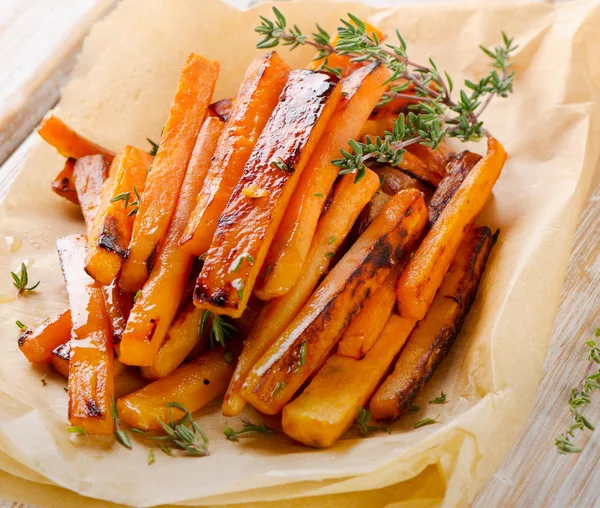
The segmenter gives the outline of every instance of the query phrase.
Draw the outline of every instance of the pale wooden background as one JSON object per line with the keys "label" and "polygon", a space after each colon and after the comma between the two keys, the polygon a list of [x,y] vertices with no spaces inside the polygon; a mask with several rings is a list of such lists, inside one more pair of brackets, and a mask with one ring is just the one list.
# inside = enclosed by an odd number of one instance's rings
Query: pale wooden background
{"label": "pale wooden background", "polygon": [[[545,372],[529,422],[515,445],[500,467],[477,497],[474,506],[481,508],[504,506],[533,507],[600,507],[600,432],[589,433],[576,441],[586,447],[581,455],[558,456],[553,448],[554,437],[570,424],[566,403],[571,388],[582,376],[587,364],[583,359],[586,349],[585,342],[600,324],[600,186],[589,199],[580,219],[547,358]],[[95,19],[99,18],[111,8],[116,0],[0,0],[0,60],[3,70],[0,76],[0,202],[7,193],[10,183],[19,170],[33,136],[29,136],[45,112],[58,101],[60,87],[67,78],[82,39]],[[586,412],[592,422],[600,422],[600,396]],[[3,500],[0,491],[0,508],[32,508],[11,500]],[[228,0],[234,5],[244,7],[250,0]],[[374,4],[380,0],[367,0]]]}

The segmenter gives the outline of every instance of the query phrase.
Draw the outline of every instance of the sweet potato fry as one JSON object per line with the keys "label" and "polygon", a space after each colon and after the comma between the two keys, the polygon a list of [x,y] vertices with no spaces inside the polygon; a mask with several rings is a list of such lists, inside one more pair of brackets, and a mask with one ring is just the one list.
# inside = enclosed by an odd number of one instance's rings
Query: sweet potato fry
{"label": "sweet potato fry", "polygon": [[48,114],[43,120],[37,133],[49,144],[55,148],[62,155],[67,158],[78,159],[85,156],[100,154],[110,163],[114,157],[114,153],[92,142],[75,132],[57,117],[52,114]]}
{"label": "sweet potato fry", "polygon": [[61,344],[55,348],[52,352],[52,357],[50,363],[54,370],[66,379],[68,379],[70,358],[70,337],[67,341]]}
{"label": "sweet potato fry", "polygon": [[234,104],[234,100],[226,98],[213,103],[209,107],[208,114],[211,116],[215,116],[220,118],[223,122],[227,122],[232,113]]}
{"label": "sweet potato fry", "polygon": [[450,158],[448,162],[447,176],[443,178],[433,195],[428,205],[430,226],[434,224],[444,208],[460,187],[462,183],[471,170],[480,160],[481,156],[469,151],[465,151],[457,156]]}
{"label": "sweet potato fry", "polygon": [[205,311],[198,308],[191,301],[181,308],[175,319],[171,323],[164,340],[156,356],[152,366],[141,368],[142,375],[147,379],[155,380],[166,376],[178,368],[181,364],[193,350],[201,351],[206,348],[210,327],[208,322],[201,335],[201,321]]}
{"label": "sweet potato fry", "polygon": [[21,334],[18,340],[18,346],[22,352],[31,363],[48,363],[52,358],[53,350],[61,344],[69,340],[71,333],[71,311],[68,309],[61,313],[45,320],[38,325],[33,329],[27,329]]}
{"label": "sweet potato fry", "polygon": [[[224,358],[222,350],[213,350],[205,353],[193,361],[179,368],[166,377],[153,382],[140,390],[118,400],[117,405],[120,417],[124,421],[130,426],[143,430],[161,430],[159,420],[168,422],[169,410],[165,405],[170,402],[179,402],[191,412],[196,411],[215,398],[225,392],[234,368],[234,363],[228,363]],[[173,409],[173,418],[179,420],[183,415],[177,409]]]}
{"label": "sweet potato fry", "polygon": [[147,176],[144,193],[135,218],[129,250],[120,275],[120,285],[125,291],[138,292],[149,276],[154,260],[166,233],[177,203],[182,184],[199,132],[207,114],[219,70],[219,63],[208,60],[199,55],[191,54],[181,73],[179,83],[151,170]]}
{"label": "sweet potato fry", "polygon": [[76,161],[76,159],[68,158],[65,162],[63,169],[59,172],[55,178],[51,183],[51,187],[53,191],[60,196],[78,205],[78,201],[75,186],[73,180],[73,172]]}
{"label": "sweet potato fry", "polygon": [[143,192],[147,173],[153,158],[150,154],[132,146],[126,146],[115,158],[111,167],[111,174],[103,189],[98,210],[94,216],[92,222],[91,230],[88,236],[88,252],[86,260],[86,272],[103,285],[109,285],[116,277],[121,267],[130,242],[138,196]]}
{"label": "sweet potato fry", "polygon": [[446,354],[458,334],[473,301],[490,252],[496,238],[487,227],[472,226],[461,244],[446,277],[424,319],[419,322],[397,362],[394,370],[377,391],[370,402],[370,409],[374,418],[380,419],[396,417],[408,409],[422,385],[432,374],[436,366]]}
{"label": "sweet potato fry", "polygon": [[[219,220],[219,224],[205,259],[205,264],[198,278],[194,295],[196,305],[219,314],[225,314],[235,318],[241,316],[246,307],[270,245],[279,226],[298,181],[339,101],[341,94],[339,83],[335,76],[306,70],[297,70],[291,72],[278,104],[258,140],[241,178]],[[251,189],[258,189],[267,194],[262,197],[247,193]]]}
{"label": "sweet potato fry", "polygon": [[141,366],[152,366],[178,308],[194,262],[194,256],[183,250],[178,243],[180,236],[186,225],[196,202],[196,197],[201,188],[210,165],[217,141],[223,129],[223,122],[217,117],[210,117],[205,122],[201,129],[185,175],[178,202],[161,249],[157,257],[148,280],[136,299],[120,343],[120,360],[127,364]]}
{"label": "sweet potato fry", "polygon": [[290,68],[274,51],[264,57],[253,61],[247,70],[235,100],[223,134],[218,143],[213,161],[202,189],[197,199],[197,204],[191,216],[189,223],[180,239],[180,245],[190,253],[198,256],[203,254],[208,250],[222,213],[234,189],[242,175],[244,168],[265,125],[278,102],[279,96],[288,78]]}
{"label": "sweet potato fry", "polygon": [[351,234],[349,238],[352,243],[363,233],[375,218],[387,204],[393,195],[394,194],[389,195],[383,192],[376,192],[369,203],[364,208],[355,224]]}
{"label": "sweet potato fry", "polygon": [[267,275],[259,280],[255,292],[256,296],[263,300],[269,300],[282,295],[289,291],[299,277],[324,205],[340,169],[332,164],[332,160],[339,158],[341,148],[349,150],[348,140],[356,138],[364,122],[381,97],[385,88],[382,84],[389,78],[389,71],[381,64],[370,64],[357,70],[342,82],[342,97],[338,106],[300,179],[266,257],[265,264],[271,268]]}
{"label": "sweet potato fry", "polygon": [[91,229],[91,225],[97,212],[100,201],[101,192],[103,183],[109,175],[109,167],[105,158],[101,155],[94,155],[92,156],[85,156],[77,160],[74,167],[73,176],[73,180],[77,194],[79,203],[86,225],[86,229],[89,235]]}
{"label": "sweet potato fry", "polygon": [[[52,353],[52,358],[50,362],[54,369],[61,375],[66,378],[68,378],[70,358],[71,348],[70,340],[68,340],[55,348]],[[124,372],[127,367],[117,359],[115,359],[113,369],[115,378],[117,378]]]}
{"label": "sweet potato fry", "polygon": [[382,189],[386,194],[393,195],[402,190],[411,188],[415,188],[423,192],[427,201],[428,197],[431,196],[431,189],[419,180],[412,177],[400,169],[388,165],[384,165],[374,168],[374,171],[379,175],[382,182]]}
{"label": "sweet potato fry", "polygon": [[352,424],[357,415],[359,407],[364,407],[391,365],[395,357],[405,343],[416,323],[415,321],[392,315],[384,326],[381,334],[374,346],[362,360],[334,355],[330,357],[302,394],[283,409],[282,422],[284,432],[293,439],[309,446],[324,448],[331,447]]}
{"label": "sweet potato fry", "polygon": [[81,235],[66,236],[57,240],[60,261],[66,284],[72,321],[71,358],[69,369],[69,419],[72,425],[79,425],[91,434],[111,434],[114,429],[110,408],[110,404],[114,394],[114,357],[110,325],[105,309],[102,287],[85,273],[84,268],[86,249],[86,237]]}
{"label": "sweet potato fry", "polygon": [[500,174],[506,158],[506,152],[497,140],[489,138],[487,153],[470,172],[456,193],[448,203],[410,261],[398,282],[396,290],[399,312],[402,316],[419,320],[423,318],[444,278],[460,244],[470,225],[481,211],[490,196],[494,185]]}
{"label": "sweet potato fry", "polygon": [[395,301],[395,285],[403,267],[401,263],[390,273],[383,283],[365,302],[363,307],[350,323],[344,332],[338,344],[337,355],[354,358],[358,360],[364,357],[370,350],[380,335],[393,312]]}
{"label": "sweet potato fry", "polygon": [[[78,198],[86,226],[87,233],[89,238],[100,203],[103,183],[106,179],[109,169],[102,155],[81,157],[76,163],[73,176]],[[122,291],[114,279],[109,285],[103,287],[105,298],[105,308],[110,321],[113,338],[113,342],[119,342],[133,303],[133,295]]]}
{"label": "sweet potato fry", "polygon": [[241,412],[246,402],[240,394],[241,387],[252,367],[290,323],[307,301],[321,278],[327,271],[330,264],[330,252],[343,242],[350,231],[361,210],[377,190],[379,183],[377,176],[368,169],[365,177],[354,185],[354,175],[344,175],[335,187],[330,205],[319,221],[312,243],[303,268],[303,274],[289,292],[265,305],[244,343],[244,346],[223,403],[223,413],[227,416],[235,416]]}
{"label": "sweet potato fry", "polygon": [[417,157],[428,167],[430,172],[437,174],[441,179],[447,175],[447,162],[452,154],[452,150],[444,141],[434,150],[430,147],[425,146],[418,143],[407,146],[407,151]]}
{"label": "sweet potato fry", "polygon": [[426,206],[420,192],[412,189],[398,193],[392,198],[382,213],[378,215],[366,231],[335,266],[296,317],[253,367],[242,387],[242,396],[258,410],[267,414],[274,414],[280,411],[336,343],[351,320],[355,316],[371,293],[383,282],[393,268],[400,261],[421,235],[427,220]]}

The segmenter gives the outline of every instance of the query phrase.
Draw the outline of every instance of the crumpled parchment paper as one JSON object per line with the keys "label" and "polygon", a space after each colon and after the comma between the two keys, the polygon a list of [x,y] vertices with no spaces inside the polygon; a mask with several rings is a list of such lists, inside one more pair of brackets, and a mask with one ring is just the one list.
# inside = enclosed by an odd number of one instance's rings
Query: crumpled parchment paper
{"label": "crumpled parchment paper", "polygon": [[[342,506],[451,506],[467,504],[501,460],[526,421],[540,376],[578,214],[593,181],[600,148],[599,106],[593,102],[600,91],[600,5],[587,0],[557,4],[427,4],[375,10],[359,4],[312,2],[279,4],[289,20],[309,32],[316,22],[333,31],[347,10],[369,19],[391,35],[398,26],[405,38],[414,61],[430,56],[459,83],[462,78],[476,79],[487,71],[488,60],[476,46],[497,44],[502,29],[517,40],[515,94],[508,100],[495,100],[485,114],[486,125],[506,147],[510,159],[479,222],[502,229],[476,301],[457,343],[416,402],[423,409],[400,418],[390,435],[383,433],[364,438],[351,431],[331,450],[314,450],[296,444],[282,435],[229,443],[223,436],[224,421],[217,400],[196,415],[211,440],[209,458],[171,458],[158,453],[155,464],[147,466],[147,448],[136,442],[130,452],[109,438],[77,438],[67,433],[67,400],[62,379],[50,373],[45,387],[39,382],[44,371],[31,367],[16,347],[16,318],[30,325],[65,308],[66,295],[54,245],[56,237],[84,230],[77,208],[50,192],[49,182],[63,164],[60,157],[40,140],[34,147],[0,212],[0,435],[0,479],[14,498],[25,499],[39,486],[52,504],[78,505],[72,493],[137,506],[168,504],[207,505],[311,498],[320,505]],[[219,3],[188,0],[126,0],[93,28],[56,113],[85,135],[116,151],[126,144],[146,147],[146,136],[158,140],[181,67],[190,51],[198,52],[222,62],[215,100],[233,95],[246,66],[257,53],[254,29],[260,14],[271,15],[267,4],[245,13]],[[28,261],[31,280],[43,280],[37,292],[17,299],[8,273]],[[306,47],[292,53],[282,48],[281,55],[299,68],[314,54]],[[414,430],[416,420],[439,415],[440,423]],[[443,389],[449,395],[447,405],[426,404]],[[307,506],[308,500],[285,501],[284,506]],[[249,411],[249,416],[272,422]]]}

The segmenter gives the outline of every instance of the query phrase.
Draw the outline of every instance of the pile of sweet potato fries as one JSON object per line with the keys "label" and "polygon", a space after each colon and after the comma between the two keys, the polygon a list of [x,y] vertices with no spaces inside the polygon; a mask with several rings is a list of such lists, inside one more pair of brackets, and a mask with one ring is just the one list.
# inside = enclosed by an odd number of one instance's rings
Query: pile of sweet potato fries
{"label": "pile of sweet potato fries", "polygon": [[120,419],[138,430],[159,430],[171,411],[176,420],[185,414],[165,405],[175,401],[192,412],[223,394],[223,414],[237,416],[247,403],[268,416],[281,413],[283,431],[295,440],[314,447],[331,447],[353,423],[360,408],[368,408],[375,419],[393,419],[405,412],[452,345],[471,306],[496,237],[488,227],[473,224],[491,194],[507,156],[499,142],[491,137],[484,157],[467,151],[455,155],[446,144],[434,150],[419,144],[411,145],[398,168],[374,162],[357,183],[354,174],[340,175],[333,161],[351,140],[382,134],[412,101],[404,98],[376,108],[391,73],[379,63],[357,63],[338,55],[336,65],[345,69],[341,78],[318,70],[318,60],[294,71],[274,52],[251,62],[235,97],[211,103],[220,64],[193,53],[185,64],[158,147],[152,154],[129,145],[116,154],[78,135],[55,116],[46,117],[38,132],[68,160],[52,184],[55,193],[80,206],[87,231],[56,240],[70,305],[62,313],[21,334],[18,347],[35,364],[50,364],[68,379],[69,421],[90,434],[112,434],[115,429],[110,407],[115,399]]}

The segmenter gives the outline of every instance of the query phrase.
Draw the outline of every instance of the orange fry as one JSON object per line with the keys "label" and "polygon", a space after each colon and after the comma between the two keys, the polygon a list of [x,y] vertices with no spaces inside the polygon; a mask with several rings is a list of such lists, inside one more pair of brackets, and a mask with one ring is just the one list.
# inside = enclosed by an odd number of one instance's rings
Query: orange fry
{"label": "orange fry", "polygon": [[389,71],[381,64],[371,64],[360,68],[342,82],[342,97],[338,106],[301,177],[271,246],[264,264],[270,267],[268,274],[259,280],[255,294],[264,301],[287,293],[301,275],[302,267],[308,253],[317,223],[339,170],[331,161],[340,157],[340,148],[350,150],[347,140],[356,138],[363,124],[381,97],[385,88],[382,84],[389,78]]}
{"label": "orange fry", "polygon": [[117,155],[112,164],[110,177],[104,187],[97,213],[93,217],[91,230],[88,237],[88,252],[86,260],[86,272],[103,285],[109,285],[116,277],[121,267],[129,245],[134,219],[135,204],[138,200],[137,196],[143,192],[147,172],[154,158],[146,152],[131,146],[127,146]]}
{"label": "orange fry", "polygon": [[25,330],[20,336],[18,340],[18,345],[20,349],[29,361],[33,363],[46,363],[52,359],[52,354],[54,349],[69,339],[71,335],[71,311],[68,309],[61,313],[45,320],[34,328]]}
{"label": "orange fry", "polygon": [[341,94],[339,83],[336,77],[328,74],[304,70],[297,70],[291,72],[278,104],[257,142],[254,150],[245,167],[243,176],[236,187],[219,220],[219,224],[205,259],[205,264],[198,278],[193,299],[198,306],[219,314],[225,314],[235,318],[240,317],[245,309],[271,243],[302,173],[339,101]]}
{"label": "orange fry", "polygon": [[121,271],[120,282],[122,289],[134,293],[141,289],[148,277],[158,250],[163,241],[177,203],[182,184],[198,134],[207,114],[219,70],[219,64],[192,53],[188,59],[181,73],[179,83],[152,167],[147,177],[144,193],[135,218],[128,254]]}
{"label": "orange fry", "polygon": [[206,176],[217,141],[223,129],[223,122],[217,117],[210,117],[205,122],[200,132],[186,172],[178,202],[161,250],[157,257],[148,280],[136,299],[120,343],[120,360],[127,364],[141,366],[152,366],[178,308],[194,262],[195,257],[182,249],[177,242],[187,223],[196,201],[196,197]]}
{"label": "orange fry", "polygon": [[350,321],[360,309],[366,299],[385,279],[391,271],[402,259],[421,235],[427,220],[426,207],[421,193],[413,189],[396,194],[362,235],[333,268],[296,317],[253,367],[242,387],[242,396],[258,410],[267,414],[276,414],[287,404],[296,392],[327,356],[339,339]]}
{"label": "orange fry", "polygon": [[367,170],[365,177],[355,185],[353,174],[343,176],[335,187],[331,203],[319,221],[303,269],[303,274],[288,293],[267,303],[259,315],[246,340],[229,387],[223,402],[223,413],[228,416],[234,416],[241,412],[246,402],[240,394],[241,388],[251,368],[284,330],[298,313],[310,297],[322,276],[327,272],[331,261],[329,253],[343,243],[362,210],[379,187],[379,179],[371,170]]}
{"label": "orange fry", "polygon": [[37,133],[49,144],[55,148],[63,156],[69,158],[78,159],[85,156],[100,154],[110,163],[114,157],[114,153],[90,141],[77,133],[69,127],[57,117],[52,114],[48,114],[43,120]]}
{"label": "orange fry", "polygon": [[280,94],[287,80],[290,68],[276,53],[272,52],[264,57],[253,61],[247,70],[235,100],[223,134],[218,143],[213,161],[188,224],[180,240],[180,245],[189,252],[198,256],[203,254],[208,250],[222,213],[234,189],[241,177],[245,166],[259,137],[279,99]]}
{"label": "orange fry", "polygon": [[111,330],[105,308],[102,287],[84,272],[84,265],[86,250],[86,237],[81,235],[58,238],[57,245],[61,266],[65,280],[71,312],[72,325],[71,348],[71,359],[69,369],[69,419],[72,425],[82,426],[89,434],[111,434],[114,429],[110,406],[114,393],[114,357]]}
{"label": "orange fry", "polygon": [[497,140],[489,138],[487,154],[476,164],[439,216],[399,279],[396,291],[399,312],[404,317],[420,320],[424,317],[446,275],[449,267],[456,254],[457,250],[469,227],[483,208],[492,192],[493,187],[500,174],[506,158],[506,152]]}

